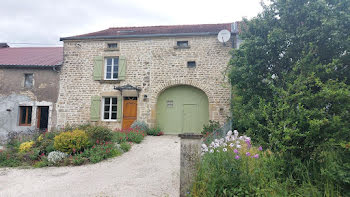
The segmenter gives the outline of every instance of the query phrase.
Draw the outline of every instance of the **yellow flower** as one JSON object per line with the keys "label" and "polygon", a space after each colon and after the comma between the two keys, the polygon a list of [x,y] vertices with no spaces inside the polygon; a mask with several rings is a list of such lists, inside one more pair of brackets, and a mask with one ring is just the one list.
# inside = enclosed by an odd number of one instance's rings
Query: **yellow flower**
{"label": "yellow flower", "polygon": [[29,151],[34,144],[34,142],[32,141],[27,141],[29,142],[24,142],[20,145],[19,149],[19,153],[20,151],[21,153]]}
{"label": "yellow flower", "polygon": [[37,141],[39,142],[43,140],[43,135],[42,134],[38,137]]}

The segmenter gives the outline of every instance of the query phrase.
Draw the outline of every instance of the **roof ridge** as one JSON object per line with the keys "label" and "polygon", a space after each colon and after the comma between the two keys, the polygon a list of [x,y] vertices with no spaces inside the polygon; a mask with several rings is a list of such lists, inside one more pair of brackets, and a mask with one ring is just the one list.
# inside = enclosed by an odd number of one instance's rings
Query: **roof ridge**
{"label": "roof ridge", "polygon": [[[172,25],[158,25],[142,26],[133,26],[117,27],[110,27],[107,29],[113,29],[124,28],[122,29],[131,28],[137,28],[154,27],[169,27],[186,26],[193,26],[210,25],[226,25],[234,23],[235,22],[230,22],[232,23],[215,23],[199,24],[188,24]],[[107,30],[106,28],[105,30]],[[103,31],[102,29],[101,31]]]}

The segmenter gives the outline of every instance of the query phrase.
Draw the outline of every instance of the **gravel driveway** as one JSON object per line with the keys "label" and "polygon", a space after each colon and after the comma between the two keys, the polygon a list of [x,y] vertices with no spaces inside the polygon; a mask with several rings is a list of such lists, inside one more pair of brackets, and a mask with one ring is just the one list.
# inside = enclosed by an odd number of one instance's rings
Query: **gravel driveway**
{"label": "gravel driveway", "polygon": [[134,196],[140,196],[144,197],[151,196],[179,196],[180,147],[180,139],[176,136],[165,136],[157,137],[147,136],[141,144],[133,145],[131,150],[121,156],[114,158],[95,164],[73,167],[51,167],[36,169],[0,168],[0,196],[58,196],[62,197],[71,196],[119,196],[123,197]]}

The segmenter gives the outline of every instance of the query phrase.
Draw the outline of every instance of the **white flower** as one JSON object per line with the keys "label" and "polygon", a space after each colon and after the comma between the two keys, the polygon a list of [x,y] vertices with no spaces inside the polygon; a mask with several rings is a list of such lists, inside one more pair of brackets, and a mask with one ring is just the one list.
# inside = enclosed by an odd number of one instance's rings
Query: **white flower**
{"label": "white flower", "polygon": [[236,147],[238,148],[242,148],[240,147],[242,146],[237,144]]}
{"label": "white flower", "polygon": [[48,161],[54,163],[55,163],[62,161],[66,156],[67,158],[68,154],[58,151],[52,151],[54,152],[50,152],[48,156]]}
{"label": "white flower", "polygon": [[233,143],[229,143],[231,144],[229,145],[231,148],[235,146],[234,145]]}
{"label": "white flower", "polygon": [[218,149],[217,152],[220,152]]}
{"label": "white flower", "polygon": [[230,136],[226,136],[225,139],[226,142],[230,141]]}
{"label": "white flower", "polygon": [[238,131],[236,130],[234,130],[234,135],[236,139],[238,136]]}
{"label": "white flower", "polygon": [[208,152],[213,153],[214,151],[214,149],[210,149],[210,151]]}
{"label": "white flower", "polygon": [[225,143],[223,143],[222,146],[226,147],[228,145]]}
{"label": "white flower", "polygon": [[232,134],[232,131],[230,131],[232,130],[228,131],[227,135],[229,138]]}
{"label": "white flower", "polygon": [[202,144],[202,148],[205,149],[207,148],[207,145],[206,144]]}
{"label": "white flower", "polygon": [[223,148],[223,152],[226,152],[227,150],[227,148]]}

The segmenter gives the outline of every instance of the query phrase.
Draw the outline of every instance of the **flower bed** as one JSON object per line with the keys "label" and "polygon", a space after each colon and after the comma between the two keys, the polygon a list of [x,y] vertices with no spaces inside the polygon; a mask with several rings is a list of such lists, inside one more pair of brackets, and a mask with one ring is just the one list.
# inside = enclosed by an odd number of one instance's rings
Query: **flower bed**
{"label": "flower bed", "polygon": [[75,127],[69,127],[57,132],[46,132],[41,134],[39,133],[25,140],[18,138],[12,138],[6,146],[7,147],[5,151],[0,150],[0,167],[32,166],[35,167],[56,166],[79,165],[90,163],[96,163],[106,159],[121,155],[122,153],[130,150],[132,143],[139,143],[145,138],[146,132],[139,129],[118,130],[116,133],[107,128],[99,126],[82,125]]}

